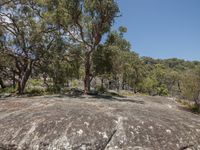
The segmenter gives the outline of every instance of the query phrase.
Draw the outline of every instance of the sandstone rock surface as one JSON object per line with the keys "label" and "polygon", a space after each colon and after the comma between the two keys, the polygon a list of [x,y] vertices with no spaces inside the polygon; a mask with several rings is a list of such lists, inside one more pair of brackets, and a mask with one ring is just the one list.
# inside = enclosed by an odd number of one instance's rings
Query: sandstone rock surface
{"label": "sandstone rock surface", "polygon": [[0,100],[0,150],[105,150],[182,150],[187,149],[200,150],[200,116],[184,110],[172,99],[160,97],[140,96],[136,96],[125,98],[119,98],[84,96],[75,98],[71,97],[47,96],[42,97],[22,98],[6,98]]}

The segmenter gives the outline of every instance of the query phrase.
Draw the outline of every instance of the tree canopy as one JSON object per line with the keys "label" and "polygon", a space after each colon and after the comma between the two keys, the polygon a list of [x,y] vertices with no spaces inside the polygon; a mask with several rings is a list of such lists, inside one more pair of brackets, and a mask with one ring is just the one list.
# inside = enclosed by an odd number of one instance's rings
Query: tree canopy
{"label": "tree canopy", "polygon": [[90,94],[91,88],[95,90],[98,85],[96,81],[100,80],[101,88],[116,90],[130,90],[136,93],[143,93],[151,95],[172,96],[193,100],[198,107],[200,107],[200,94],[199,75],[200,61],[186,61],[178,58],[164,59],[155,59],[148,57],[141,57],[133,51],[130,43],[124,36],[128,30],[127,28],[122,26],[116,31],[112,27],[116,18],[120,16],[120,10],[116,0],[44,0],[13,0],[11,1],[5,0],[0,1],[0,85],[2,89],[11,86],[15,89],[18,94],[25,94],[30,80],[44,80],[43,87],[48,89],[53,87],[56,92],[60,92],[67,86],[73,87],[77,84],[79,88],[83,88],[85,94]]}

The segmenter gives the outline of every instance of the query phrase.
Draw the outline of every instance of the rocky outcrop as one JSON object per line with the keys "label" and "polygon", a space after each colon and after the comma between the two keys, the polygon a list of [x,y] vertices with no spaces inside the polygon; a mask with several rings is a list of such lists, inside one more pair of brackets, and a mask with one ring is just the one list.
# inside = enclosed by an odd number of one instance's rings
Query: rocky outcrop
{"label": "rocky outcrop", "polygon": [[94,97],[83,96],[78,98],[66,97],[47,96],[45,97],[23,98],[8,98],[0,100],[0,150],[74,150],[158,150],[177,150],[192,149],[196,150],[200,149],[200,116],[191,113],[181,109],[179,105],[173,99],[159,97],[135,96],[126,98]]}

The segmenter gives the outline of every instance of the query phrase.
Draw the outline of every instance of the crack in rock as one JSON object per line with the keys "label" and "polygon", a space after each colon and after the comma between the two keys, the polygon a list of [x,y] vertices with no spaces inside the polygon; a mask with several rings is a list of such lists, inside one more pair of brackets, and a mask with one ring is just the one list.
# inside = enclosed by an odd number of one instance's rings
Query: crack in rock
{"label": "crack in rock", "polygon": [[179,149],[181,150],[186,150],[194,147],[194,145],[186,145],[188,146],[184,146]]}
{"label": "crack in rock", "polygon": [[6,145],[0,144],[0,150],[17,150],[17,145],[13,144],[10,144]]}
{"label": "crack in rock", "polygon": [[102,150],[106,150],[113,138],[117,131],[117,129],[115,129],[112,133],[109,138],[105,144],[105,146],[103,146]]}
{"label": "crack in rock", "polygon": [[119,116],[117,122],[116,120],[117,123],[116,128],[109,137],[106,143],[105,142],[105,147],[104,145],[102,149],[105,150],[109,148],[109,146],[117,132],[118,131],[120,131],[123,127],[123,122],[124,118],[120,116],[120,118]]}

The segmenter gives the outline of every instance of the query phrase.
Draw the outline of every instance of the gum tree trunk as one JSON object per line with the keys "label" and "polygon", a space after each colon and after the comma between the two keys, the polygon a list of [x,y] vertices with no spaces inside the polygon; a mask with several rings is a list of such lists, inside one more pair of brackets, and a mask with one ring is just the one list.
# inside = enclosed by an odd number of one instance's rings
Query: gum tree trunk
{"label": "gum tree trunk", "polygon": [[14,89],[16,86],[16,84],[15,73],[13,73],[12,82],[13,82],[12,85]]}
{"label": "gum tree trunk", "polygon": [[20,93],[20,95],[24,94],[24,90],[27,82],[31,73],[31,72],[29,69],[28,71],[23,74],[25,75],[21,75],[23,76],[19,79],[18,84],[18,89],[17,90],[19,95]]}
{"label": "gum tree trunk", "polygon": [[91,69],[91,62],[90,58],[91,58],[90,54],[85,54],[87,55],[85,61],[85,70],[84,85],[84,93],[87,94],[90,92],[90,86],[91,78],[90,80],[91,71],[90,73]]}
{"label": "gum tree trunk", "polygon": [[2,89],[6,88],[6,87],[2,79],[0,77],[0,84],[1,88],[4,88]]}
{"label": "gum tree trunk", "polygon": [[28,64],[27,65],[25,69],[23,67],[24,71],[22,70],[20,70],[20,72],[18,80],[18,84],[17,93],[20,95],[24,94],[24,89],[25,91],[26,84],[31,74],[32,70],[32,66],[33,62],[32,61]]}

